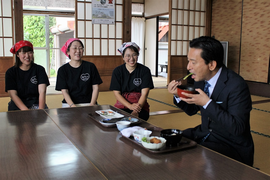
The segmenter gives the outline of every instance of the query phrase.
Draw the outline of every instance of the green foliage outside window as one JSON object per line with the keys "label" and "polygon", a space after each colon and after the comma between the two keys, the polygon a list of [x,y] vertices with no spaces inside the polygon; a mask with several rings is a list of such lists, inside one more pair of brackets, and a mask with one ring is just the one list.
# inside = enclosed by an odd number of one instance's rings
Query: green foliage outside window
{"label": "green foliage outside window", "polygon": [[[24,27],[24,40],[30,41],[33,45],[35,47],[41,47],[46,48],[46,31],[45,20],[45,16],[36,16],[26,15],[23,17]],[[56,24],[56,18],[54,17],[49,17],[49,25],[48,29]],[[54,37],[53,34],[49,33],[49,48],[52,48],[53,48]],[[55,77],[55,71],[54,69],[50,69],[50,77]],[[50,49],[50,61],[51,61],[52,57],[52,50]],[[48,62],[50,63],[51,65],[51,62]]]}

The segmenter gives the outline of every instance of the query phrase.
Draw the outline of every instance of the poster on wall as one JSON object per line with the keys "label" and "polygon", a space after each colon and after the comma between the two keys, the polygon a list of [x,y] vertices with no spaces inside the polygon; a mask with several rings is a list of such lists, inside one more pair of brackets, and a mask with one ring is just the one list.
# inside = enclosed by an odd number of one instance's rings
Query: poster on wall
{"label": "poster on wall", "polygon": [[92,24],[115,24],[115,0],[92,0]]}

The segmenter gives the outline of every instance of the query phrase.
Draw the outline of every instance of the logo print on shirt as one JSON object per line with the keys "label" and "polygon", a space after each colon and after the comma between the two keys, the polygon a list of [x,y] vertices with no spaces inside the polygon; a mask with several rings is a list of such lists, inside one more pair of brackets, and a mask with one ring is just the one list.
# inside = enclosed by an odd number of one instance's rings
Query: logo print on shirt
{"label": "logo print on shirt", "polygon": [[134,85],[138,86],[141,85],[142,81],[141,78],[135,78],[133,81]]}
{"label": "logo print on shirt", "polygon": [[36,84],[37,84],[37,80],[36,76],[33,76],[30,80],[31,83]]}
{"label": "logo print on shirt", "polygon": [[81,74],[80,79],[81,77],[81,80],[86,82],[90,77],[89,73],[84,73],[86,74]]}

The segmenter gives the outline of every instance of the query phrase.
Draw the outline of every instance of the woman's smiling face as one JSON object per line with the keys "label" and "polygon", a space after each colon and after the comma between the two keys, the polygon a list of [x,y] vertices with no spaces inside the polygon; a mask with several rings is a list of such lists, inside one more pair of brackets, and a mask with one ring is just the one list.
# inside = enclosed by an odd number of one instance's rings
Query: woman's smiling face
{"label": "woman's smiling face", "polygon": [[124,58],[123,58],[127,66],[131,67],[135,67],[137,63],[138,59],[138,55],[133,49],[127,48],[125,51]]}
{"label": "woman's smiling face", "polygon": [[20,51],[17,56],[20,60],[22,64],[20,65],[23,66],[30,66],[34,58],[33,59],[34,55],[33,57],[33,51],[30,51],[26,52]]}
{"label": "woman's smiling face", "polygon": [[83,56],[84,49],[81,44],[81,43],[77,41],[73,41],[70,46],[69,51],[67,53],[70,57],[71,60],[81,60],[82,54]]}

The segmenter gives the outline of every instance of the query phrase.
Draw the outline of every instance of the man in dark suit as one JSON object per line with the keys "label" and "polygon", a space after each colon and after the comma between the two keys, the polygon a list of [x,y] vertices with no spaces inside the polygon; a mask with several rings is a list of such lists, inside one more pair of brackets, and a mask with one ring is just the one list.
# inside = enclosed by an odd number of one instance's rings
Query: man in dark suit
{"label": "man in dark suit", "polygon": [[198,94],[193,94],[181,93],[189,98],[179,98],[177,94],[177,86],[182,83],[174,80],[168,85],[168,91],[174,95],[174,103],[189,115],[193,115],[200,111],[202,123],[196,127],[187,129],[183,131],[183,136],[193,140],[202,145],[215,151],[251,166],[253,165],[254,147],[253,140],[250,131],[250,112],[252,108],[252,104],[249,90],[247,85],[243,78],[231,70],[225,67],[223,63],[223,48],[221,43],[217,40],[210,37],[204,36],[194,39],[190,42],[190,49],[188,55],[188,64],[187,69],[193,74],[191,78],[195,80],[194,85]]}

